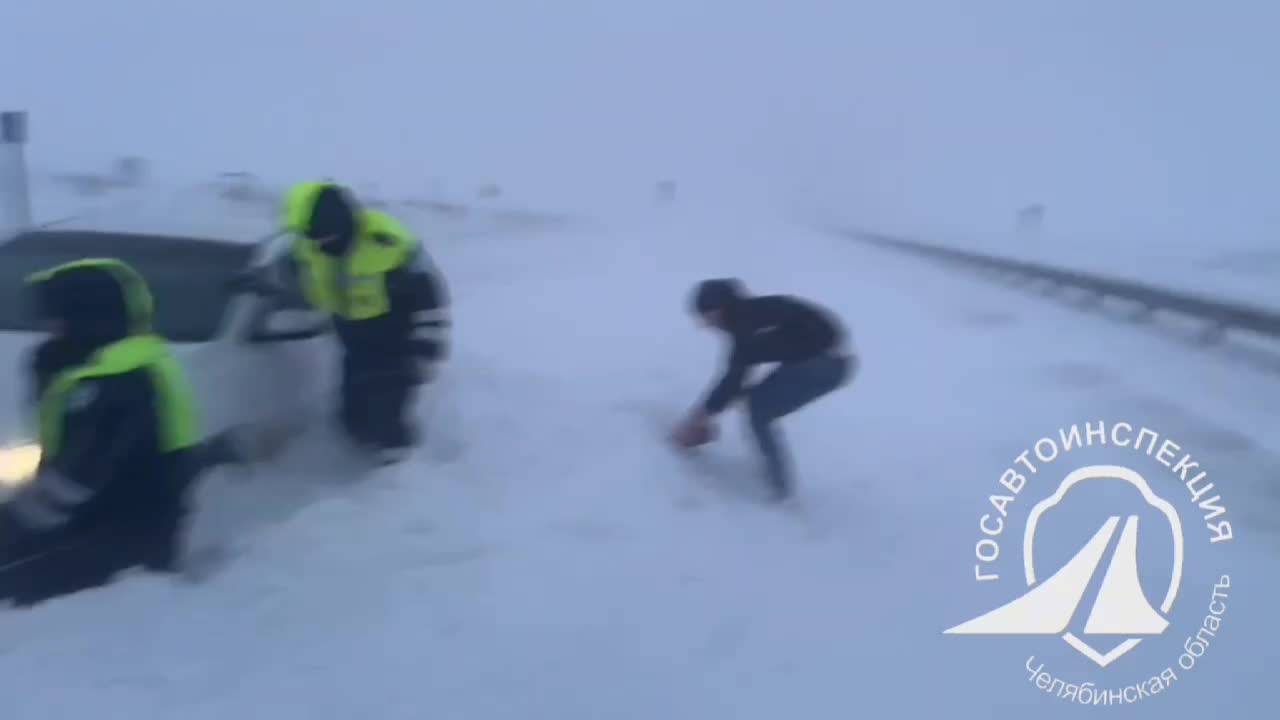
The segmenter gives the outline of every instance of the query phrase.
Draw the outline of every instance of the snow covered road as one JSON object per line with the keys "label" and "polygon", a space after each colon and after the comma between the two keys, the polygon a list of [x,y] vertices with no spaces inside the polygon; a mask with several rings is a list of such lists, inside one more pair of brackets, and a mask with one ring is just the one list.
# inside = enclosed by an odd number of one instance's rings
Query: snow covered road
{"label": "snow covered road", "polygon": [[[223,489],[218,502],[275,503],[237,542],[238,554],[224,570],[196,585],[143,577],[0,617],[0,687],[9,718],[167,718],[631,718],[1066,717],[1081,710],[1030,683],[1023,663],[1033,654],[1051,671],[1110,690],[1145,681],[1172,662],[1179,678],[1165,691],[1123,709],[1130,717],[1267,716],[1263,671],[1280,642],[1269,608],[1274,599],[1280,383],[1235,359],[913,260],[763,218],[669,215],[612,227],[527,236],[477,237],[433,247],[456,300],[457,351],[439,404],[462,453],[446,460],[425,449],[418,461],[344,484],[324,472],[328,456],[290,458],[279,476]],[[1152,471],[1156,491],[1186,510],[1188,586],[1170,618],[1176,627],[1102,672],[1054,638],[944,637],[941,631],[1013,598],[1014,587],[974,583],[974,544],[1003,470],[1041,437],[1097,421],[1151,428],[1177,441],[1212,471],[1237,537],[1211,547],[1184,488]],[[801,501],[783,511],[753,503],[739,484],[708,478],[660,446],[657,436],[711,381],[722,346],[684,315],[686,292],[701,277],[737,275],[755,292],[792,292],[824,302],[849,320],[863,364],[852,385],[786,422],[799,465]],[[1209,598],[1205,569],[1232,577],[1227,618],[1193,671],[1175,664],[1188,628],[1193,636]],[[1011,578],[1021,571],[1021,525],[1032,502],[1020,498],[994,567]],[[714,453],[726,466],[749,472],[748,446],[733,414]],[[1058,481],[1030,479],[1039,500]],[[324,437],[315,437],[303,449],[323,453]]]}

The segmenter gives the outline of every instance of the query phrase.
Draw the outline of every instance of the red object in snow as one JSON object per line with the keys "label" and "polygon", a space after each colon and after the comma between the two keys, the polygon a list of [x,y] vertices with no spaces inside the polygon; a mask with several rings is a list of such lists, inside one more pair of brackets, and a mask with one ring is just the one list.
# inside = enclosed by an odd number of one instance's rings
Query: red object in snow
{"label": "red object in snow", "polygon": [[709,423],[701,423],[699,424],[687,424],[678,429],[673,438],[676,445],[685,449],[690,449],[708,444],[716,439],[715,427]]}

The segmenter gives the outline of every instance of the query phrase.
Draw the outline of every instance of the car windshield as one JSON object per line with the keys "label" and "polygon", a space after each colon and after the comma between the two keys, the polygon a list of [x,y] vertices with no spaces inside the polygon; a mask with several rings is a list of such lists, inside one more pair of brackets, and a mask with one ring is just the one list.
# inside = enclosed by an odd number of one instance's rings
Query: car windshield
{"label": "car windshield", "polygon": [[157,333],[174,342],[202,342],[210,340],[218,334],[232,295],[227,289],[228,280],[248,265],[253,252],[253,245],[199,239],[114,233],[63,231],[36,231],[23,234],[0,246],[0,331],[32,331],[37,329],[24,298],[25,281],[29,274],[63,263],[91,257],[117,258],[131,265],[146,279],[155,300],[154,328]]}

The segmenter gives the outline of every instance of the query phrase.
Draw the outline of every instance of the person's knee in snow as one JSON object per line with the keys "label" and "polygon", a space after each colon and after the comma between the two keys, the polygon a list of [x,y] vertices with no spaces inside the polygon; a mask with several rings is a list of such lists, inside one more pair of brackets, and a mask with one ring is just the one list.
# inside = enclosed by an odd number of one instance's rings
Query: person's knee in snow
{"label": "person's knee in snow", "polygon": [[381,389],[376,407],[379,442],[382,447],[395,451],[410,448],[417,445],[419,441],[419,429],[413,418],[413,400],[417,385],[413,377],[401,373],[397,373],[387,378]]}
{"label": "person's knee in snow", "polygon": [[419,440],[417,428],[413,420],[413,399],[418,383],[414,374],[406,370],[403,364],[391,364],[381,368],[366,368],[344,383],[344,400],[340,416],[341,425],[353,442],[360,446],[377,451],[387,450],[389,456],[402,455],[400,451],[415,446]]}

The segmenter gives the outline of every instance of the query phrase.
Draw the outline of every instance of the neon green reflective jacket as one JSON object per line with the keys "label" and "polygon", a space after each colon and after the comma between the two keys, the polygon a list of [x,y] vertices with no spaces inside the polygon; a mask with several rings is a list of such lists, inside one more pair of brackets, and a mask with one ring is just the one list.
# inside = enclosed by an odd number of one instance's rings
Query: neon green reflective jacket
{"label": "neon green reflective jacket", "polygon": [[[173,526],[185,512],[184,497],[200,467],[191,458],[202,440],[193,393],[165,341],[148,331],[153,302],[144,280],[126,264],[114,259],[94,259],[65,264],[31,276],[28,281],[44,298],[45,307],[64,323],[63,334],[50,338],[36,350],[36,373],[39,378],[38,433],[41,456],[36,476],[10,505],[18,522],[33,530],[47,530],[66,525],[92,526],[113,525],[134,532]],[[85,357],[84,330],[109,332],[88,335],[96,344]]]}
{"label": "neon green reflective jacket", "polygon": [[392,310],[391,289],[388,285],[388,275],[408,264],[418,254],[418,243],[412,234],[398,221],[382,211],[366,209],[358,210],[356,231],[351,249],[342,257],[335,257],[323,252],[305,232],[316,196],[329,183],[321,182],[304,182],[294,186],[287,192],[283,222],[286,228],[295,233],[292,254],[299,271],[299,285],[303,297],[314,307],[349,321],[369,320],[386,314]]}

